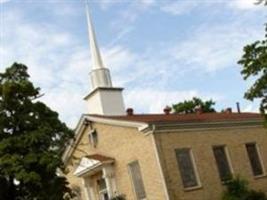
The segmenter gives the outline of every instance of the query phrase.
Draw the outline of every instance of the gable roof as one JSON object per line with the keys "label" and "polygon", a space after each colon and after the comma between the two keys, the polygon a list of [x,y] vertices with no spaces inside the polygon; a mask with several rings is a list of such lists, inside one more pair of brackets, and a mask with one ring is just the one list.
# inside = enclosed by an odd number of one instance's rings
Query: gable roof
{"label": "gable roof", "polygon": [[264,119],[263,118],[261,114],[255,113],[204,113],[198,114],[195,113],[191,114],[167,114],[169,115],[163,114],[136,114],[132,115],[116,116],[91,115],[87,115],[90,116],[96,117],[98,118],[115,120],[126,121],[144,123],[154,124],[155,123],[192,123],[197,122],[195,123],[208,122],[225,122],[230,121],[228,122],[239,121],[260,120]]}
{"label": "gable roof", "polygon": [[196,129],[205,128],[214,128],[218,129],[223,125],[227,127],[240,126],[257,126],[262,125],[263,119],[263,115],[256,113],[203,113],[199,114],[193,113],[195,114],[168,114],[170,115],[162,114],[139,114],[119,116],[114,116],[94,115],[84,114],[79,121],[77,126],[75,130],[75,140],[72,140],[62,156],[64,163],[66,163],[71,154],[75,148],[81,137],[83,132],[87,125],[87,121],[117,126],[136,128],[139,131],[145,133],[152,132],[149,130],[153,130],[157,129],[157,131],[175,130],[186,128],[198,128]]}
{"label": "gable roof", "polygon": [[115,159],[105,156],[98,154],[92,154],[94,155],[89,155],[82,157],[78,166],[74,172],[74,175],[79,176],[81,176],[97,168],[97,167],[101,167],[104,164],[108,163],[112,163],[116,160]]}
{"label": "gable roof", "polygon": [[99,154],[93,154],[91,155],[86,155],[85,157],[89,159],[96,160],[100,162],[104,162],[113,161],[116,159],[109,157]]}

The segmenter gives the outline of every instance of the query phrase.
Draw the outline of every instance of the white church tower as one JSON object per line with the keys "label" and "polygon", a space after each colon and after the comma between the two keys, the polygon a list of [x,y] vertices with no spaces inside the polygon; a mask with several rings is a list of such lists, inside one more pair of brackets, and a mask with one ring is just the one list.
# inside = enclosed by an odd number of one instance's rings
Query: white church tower
{"label": "white church tower", "polygon": [[110,73],[109,69],[104,67],[100,52],[97,44],[95,32],[89,10],[88,6],[88,2],[86,0],[86,10],[88,27],[90,47],[92,64],[92,69],[90,73],[91,84],[92,88],[90,93],[84,98],[87,102],[89,114],[110,115],[125,115],[125,110],[124,103],[122,93],[123,88],[113,87]]}

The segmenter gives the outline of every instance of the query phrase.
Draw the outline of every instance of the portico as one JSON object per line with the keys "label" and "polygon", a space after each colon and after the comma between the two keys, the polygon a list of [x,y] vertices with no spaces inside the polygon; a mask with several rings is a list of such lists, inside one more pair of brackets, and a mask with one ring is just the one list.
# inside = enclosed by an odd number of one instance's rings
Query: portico
{"label": "portico", "polygon": [[83,187],[86,199],[91,200],[99,199],[102,200],[107,200],[115,196],[117,192],[114,170],[114,165],[115,159],[111,158],[97,154],[86,156],[81,158],[80,162],[74,173],[74,175],[82,179]]}

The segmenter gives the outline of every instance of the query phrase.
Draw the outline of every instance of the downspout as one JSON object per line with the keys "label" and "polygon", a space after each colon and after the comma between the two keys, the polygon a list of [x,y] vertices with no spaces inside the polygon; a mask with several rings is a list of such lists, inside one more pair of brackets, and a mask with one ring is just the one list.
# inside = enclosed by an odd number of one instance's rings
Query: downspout
{"label": "downspout", "polygon": [[160,175],[162,180],[164,192],[166,200],[170,200],[169,193],[168,193],[166,180],[163,172],[162,166],[160,161],[158,148],[156,143],[155,134],[154,136],[155,130],[155,125],[152,125],[152,131],[151,129],[152,136],[152,140],[154,148],[156,158],[158,166],[160,171]]}

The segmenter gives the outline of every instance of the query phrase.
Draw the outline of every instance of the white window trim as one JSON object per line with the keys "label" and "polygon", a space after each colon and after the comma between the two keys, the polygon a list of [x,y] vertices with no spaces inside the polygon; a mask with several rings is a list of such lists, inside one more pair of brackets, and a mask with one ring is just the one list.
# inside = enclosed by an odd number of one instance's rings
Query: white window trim
{"label": "white window trim", "polygon": [[[265,166],[263,161],[262,156],[258,143],[254,142],[247,142],[249,143],[245,143],[245,146],[248,159],[249,162],[252,175],[255,179],[265,177],[267,176]],[[253,170],[251,165],[250,160],[247,149],[246,145],[248,144],[254,144],[256,148],[256,151],[258,155],[261,167],[262,167],[262,171],[263,173],[259,175],[257,175],[255,176],[253,172]]]}
{"label": "white window trim", "polygon": [[106,184],[106,188],[108,193],[109,198],[112,198],[117,192],[117,188],[115,178],[114,166],[110,165],[105,165],[102,169],[103,176],[101,177],[104,178]]}
{"label": "white window trim", "polygon": [[[188,187],[184,187],[184,186],[183,182],[182,184],[184,191],[189,191],[198,189],[202,188],[202,184],[200,178],[199,173],[195,159],[195,157],[193,151],[191,147],[184,147],[180,148],[179,146],[179,148],[175,148],[175,152],[176,150],[177,149],[188,149],[189,151],[189,155],[192,162],[193,168],[195,175],[197,184],[196,186]],[[177,166],[178,168],[179,174],[180,172],[180,176],[182,179],[182,176],[181,171],[179,166]],[[175,154],[175,158],[177,161],[177,158]],[[179,165],[179,164],[176,160],[177,165]]]}
{"label": "white window trim", "polygon": [[[134,160],[130,162],[127,164],[127,165],[130,176],[130,179],[134,194],[136,200],[139,200],[139,199],[138,199],[136,190],[133,180],[133,175],[131,171],[129,163],[130,164],[134,162],[138,162],[140,168],[140,172],[141,171],[141,167],[139,162],[138,160]],[[143,181],[143,176],[142,171],[141,173],[142,179],[144,187],[145,187],[144,180]],[[147,200],[147,197],[146,198],[140,199],[140,200]],[[147,196],[147,194],[145,195]]]}
{"label": "white window trim", "polygon": [[[212,146],[212,151],[213,149],[213,148],[218,147],[223,147],[224,151],[225,151],[226,157],[230,170],[231,175],[234,176],[235,173],[234,170],[232,163],[231,157],[229,151],[228,146],[224,144],[219,145],[221,144],[217,145],[214,145]],[[214,153],[214,151],[213,153],[215,161],[216,163],[216,159]],[[218,173],[219,173],[217,163],[216,164],[216,165]],[[226,181],[220,181],[223,183],[228,182]],[[220,179],[220,174],[219,177]]]}
{"label": "white window trim", "polygon": [[89,142],[92,147],[96,148],[98,140],[98,138],[95,139],[93,136],[94,133],[96,133],[96,137],[98,137],[98,136],[95,129],[91,129],[88,133],[88,136]]}
{"label": "white window trim", "polygon": [[[160,171],[160,175],[162,180],[162,182],[164,189],[165,196],[166,200],[170,200],[169,194],[168,192],[166,180],[163,172],[162,165],[160,161],[159,155],[159,151],[156,143],[155,135],[153,133],[152,136],[152,140],[155,154],[157,163]],[[153,129],[155,128],[154,126]]]}
{"label": "white window trim", "polygon": [[224,148],[226,155],[227,161],[229,165],[230,169],[231,175],[234,176],[234,172],[235,174],[234,169],[232,163],[232,162],[229,151],[228,147],[226,145],[222,145],[224,146]]}
{"label": "white window trim", "polygon": [[262,177],[267,175],[266,172],[266,171],[263,159],[262,160],[262,155],[258,144],[256,142],[255,144],[256,148],[259,158],[260,162],[263,172],[263,173],[264,174],[260,175],[254,177]]}
{"label": "white window trim", "polygon": [[192,187],[184,188],[186,190],[190,190],[197,189],[202,187],[202,184],[200,178],[198,169],[196,164],[195,157],[193,153],[193,152],[192,148],[189,148],[189,152],[190,156],[192,162],[195,175],[196,176],[197,186]]}
{"label": "white window trim", "polygon": [[108,194],[108,191],[106,187],[105,189],[99,190],[98,193],[101,200],[102,200],[102,195],[104,194]]}
{"label": "white window trim", "polygon": [[82,181],[84,192],[84,196],[85,194],[86,199],[91,200],[95,199],[94,194],[92,183],[90,179],[84,177],[83,176]]}

